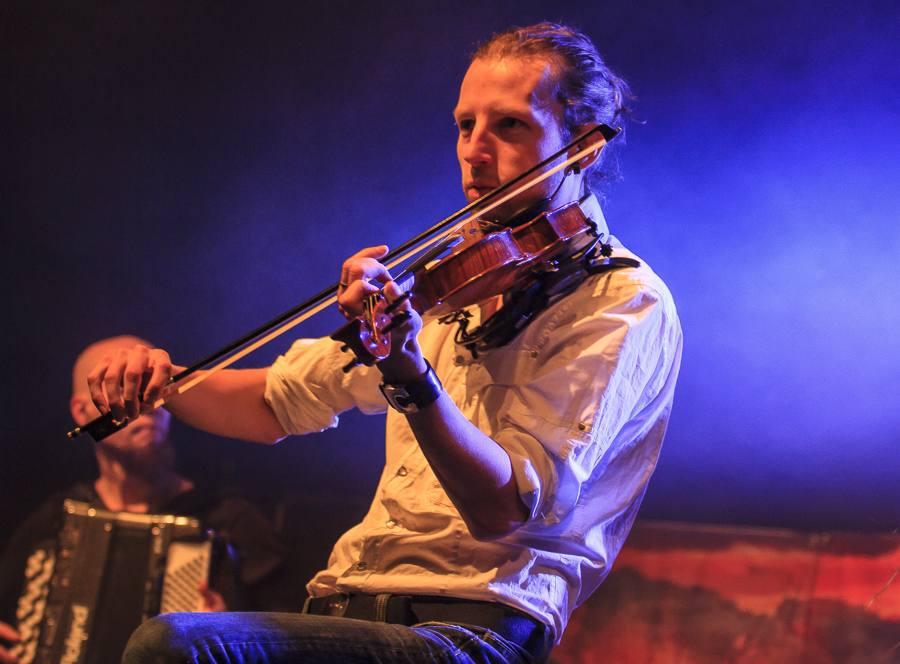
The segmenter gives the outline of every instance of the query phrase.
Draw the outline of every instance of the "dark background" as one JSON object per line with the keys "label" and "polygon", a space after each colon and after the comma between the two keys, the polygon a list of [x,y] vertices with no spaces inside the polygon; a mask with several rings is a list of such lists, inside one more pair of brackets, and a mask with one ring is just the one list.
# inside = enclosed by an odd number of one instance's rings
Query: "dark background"
{"label": "dark background", "polygon": [[[452,116],[460,81],[475,43],[506,27],[550,18],[584,29],[613,66],[626,75],[640,101],[623,156],[624,180],[610,191],[607,215],[612,231],[667,279],[679,307],[685,334],[682,375],[661,463],[645,500],[641,518],[802,528],[892,531],[900,527],[900,333],[900,218],[900,5],[893,1],[607,2],[577,1],[323,3],[173,2],[80,3],[13,0],[0,4],[2,281],[3,293],[2,447],[0,541],[49,491],[95,472],[88,440],[67,441],[70,368],[80,349],[98,338],[126,332],[144,336],[189,364],[336,281],[341,260],[365,245],[399,243],[462,206]],[[349,414],[339,429],[266,447],[211,439],[179,425],[173,429],[184,473],[243,485],[302,542],[327,540],[358,513],[376,482],[383,455],[382,419]],[[301,335],[327,334],[342,321],[334,310],[299,327]],[[288,338],[260,350],[245,365],[263,366],[288,347]]]}

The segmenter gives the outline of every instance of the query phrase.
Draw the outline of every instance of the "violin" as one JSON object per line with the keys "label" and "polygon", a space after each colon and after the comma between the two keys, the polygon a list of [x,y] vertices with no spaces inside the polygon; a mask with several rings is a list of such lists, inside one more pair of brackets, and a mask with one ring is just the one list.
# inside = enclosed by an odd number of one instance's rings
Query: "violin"
{"label": "violin", "polygon": [[445,243],[437,246],[442,251],[452,248],[452,252],[429,266],[435,252],[430,252],[407,268],[396,281],[400,286],[412,278],[413,283],[402,299],[389,304],[377,293],[366,300],[362,316],[350,321],[330,337],[343,344],[342,350],[353,352],[356,358],[344,367],[345,372],[361,364],[369,366],[391,354],[389,331],[407,319],[409,314],[392,314],[406,298],[419,314],[429,314],[440,318],[527,285],[538,275],[556,268],[559,261],[573,254],[599,238],[594,224],[583,212],[577,202],[571,202],[522,223],[486,234],[478,219],[464,223]]}
{"label": "violin", "polygon": [[[478,218],[563,169],[572,166],[577,170],[580,160],[601,149],[621,131],[599,123],[509,182],[505,183],[388,253],[382,262],[390,269],[429,248],[405,270],[401,279],[412,277],[417,280],[408,295],[417,311],[439,314],[452,312],[484,301],[504,292],[551,265],[559,256],[576,249],[592,231],[592,225],[575,202],[526,222],[497,232],[483,233]],[[173,387],[168,396],[154,401],[152,408],[164,406],[168,397],[184,393],[207,378],[336,302],[339,284],[335,284],[171,377],[168,384]],[[389,355],[389,330],[404,319],[390,316],[403,300],[388,304],[374,300],[366,303],[364,316],[344,326],[333,335],[354,351],[357,357],[344,371],[358,364],[370,364]],[[68,432],[70,439],[86,432],[97,442],[128,425],[129,421],[117,421],[108,413]],[[556,166],[547,167],[574,148],[578,149]],[[458,245],[460,249],[439,260],[435,260]]]}

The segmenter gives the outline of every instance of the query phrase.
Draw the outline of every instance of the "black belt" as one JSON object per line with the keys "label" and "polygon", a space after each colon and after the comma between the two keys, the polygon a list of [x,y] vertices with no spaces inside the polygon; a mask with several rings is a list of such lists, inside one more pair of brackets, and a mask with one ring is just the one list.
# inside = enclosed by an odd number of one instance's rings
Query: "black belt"
{"label": "black belt", "polygon": [[489,630],[521,647],[536,661],[541,661],[548,655],[552,642],[552,631],[543,623],[518,610],[499,603],[437,596],[380,594],[376,595],[354,594],[334,594],[323,597],[308,599],[303,612],[309,614],[339,617],[411,626],[429,622],[439,622],[478,626]]}

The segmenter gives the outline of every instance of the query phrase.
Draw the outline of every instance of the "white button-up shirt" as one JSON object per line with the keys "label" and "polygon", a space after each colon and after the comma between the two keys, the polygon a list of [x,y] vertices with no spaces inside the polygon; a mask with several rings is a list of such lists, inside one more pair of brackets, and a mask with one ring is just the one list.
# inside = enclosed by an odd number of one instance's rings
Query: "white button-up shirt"
{"label": "white button-up shirt", "polygon": [[[359,367],[345,374],[341,369],[349,360],[332,339],[298,340],[270,369],[265,396],[286,432],[305,433],[338,425],[338,414],[355,406],[366,413],[387,412],[385,468],[367,516],[337,542],[327,566],[307,586],[313,597],[337,592],[447,595],[453,597],[501,602],[527,612],[552,627],[558,640],[572,611],[602,583],[629,530],[656,464],[670,412],[681,353],[681,329],[669,290],[645,264],[590,277],[574,292],[553,303],[507,346],[474,357],[453,339],[457,327],[427,320],[418,341],[454,403],[470,421],[501,445],[511,458],[520,495],[530,510],[530,519],[514,533],[491,543],[475,541],[426,461],[403,415],[389,409],[379,389],[380,374],[376,368]],[[581,205],[608,240],[606,225],[593,197]],[[634,257],[614,241],[616,255]],[[479,323],[476,309],[470,329]]]}

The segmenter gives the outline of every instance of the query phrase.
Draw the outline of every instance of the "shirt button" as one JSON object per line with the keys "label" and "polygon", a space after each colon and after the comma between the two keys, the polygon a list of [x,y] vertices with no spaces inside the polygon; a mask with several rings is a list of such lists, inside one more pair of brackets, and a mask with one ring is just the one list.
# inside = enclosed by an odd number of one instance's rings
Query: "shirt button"
{"label": "shirt button", "polygon": [[396,523],[393,519],[389,520],[385,524],[387,528],[391,528],[395,527]]}
{"label": "shirt button", "polygon": [[536,358],[539,356],[539,352],[536,350],[532,350],[531,353],[530,352],[532,358]]}
{"label": "shirt button", "polygon": [[397,471],[397,475],[402,477],[407,475],[408,473],[407,469],[405,467],[401,466]]}
{"label": "shirt button", "polygon": [[463,356],[459,355],[455,357],[454,361],[456,365],[462,365],[464,361],[464,360]]}
{"label": "shirt button", "polygon": [[366,571],[367,567],[367,566],[365,562],[358,562],[356,566],[356,570],[360,572]]}

